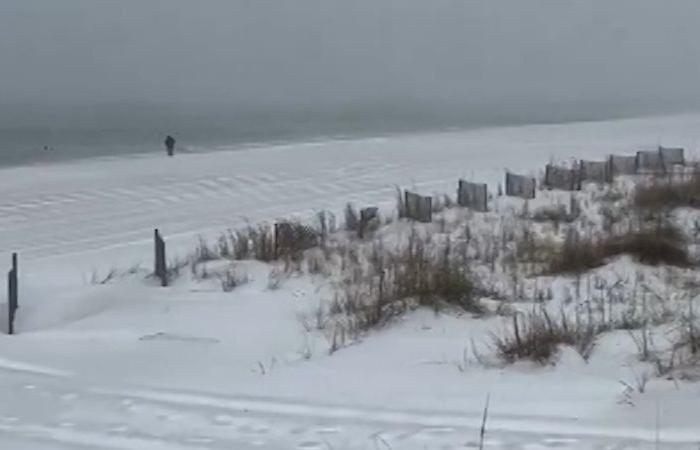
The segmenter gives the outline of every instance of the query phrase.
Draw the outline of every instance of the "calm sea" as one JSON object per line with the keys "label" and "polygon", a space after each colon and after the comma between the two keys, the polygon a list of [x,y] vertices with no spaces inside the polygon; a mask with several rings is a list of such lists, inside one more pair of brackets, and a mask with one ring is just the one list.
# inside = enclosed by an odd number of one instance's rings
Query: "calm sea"
{"label": "calm sea", "polygon": [[475,127],[604,119],[635,114],[583,110],[580,105],[572,111],[554,108],[543,108],[538,111],[511,108],[505,113],[486,108],[471,108],[467,110],[440,108],[423,108],[413,105],[401,107],[361,107],[307,108],[255,110],[232,110],[224,108],[198,108],[131,105],[112,105],[57,107],[48,108],[40,106],[24,105],[10,108],[0,108],[0,166],[24,165],[95,157],[164,152],[163,140],[169,134],[175,136],[179,150],[201,151],[219,146],[229,146],[331,139],[343,139],[401,133],[471,128]]}

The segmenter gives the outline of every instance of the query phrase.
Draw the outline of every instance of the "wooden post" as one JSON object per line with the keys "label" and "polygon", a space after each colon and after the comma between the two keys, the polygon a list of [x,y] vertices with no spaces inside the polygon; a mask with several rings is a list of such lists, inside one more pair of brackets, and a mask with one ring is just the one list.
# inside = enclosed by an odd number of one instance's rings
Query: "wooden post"
{"label": "wooden post", "polygon": [[280,256],[281,231],[279,223],[275,223],[273,231],[273,238],[274,242],[273,245],[273,259],[278,260]]}
{"label": "wooden post", "polygon": [[378,207],[365,207],[360,210],[360,222],[358,228],[358,235],[360,239],[364,238],[365,232],[369,224],[373,219],[378,218]]}
{"label": "wooden post", "polygon": [[154,229],[154,275],[160,279],[161,274],[161,270],[160,265],[161,261],[160,254],[159,237],[159,233],[158,229]]}
{"label": "wooden post", "polygon": [[14,322],[16,310],[18,307],[18,268],[17,253],[12,253],[12,268],[8,274],[8,334],[14,334]]}
{"label": "wooden post", "polygon": [[164,287],[168,286],[168,281],[166,257],[165,244],[157,228],[154,232],[154,248],[155,252],[154,269],[155,276],[161,280],[161,286]]}

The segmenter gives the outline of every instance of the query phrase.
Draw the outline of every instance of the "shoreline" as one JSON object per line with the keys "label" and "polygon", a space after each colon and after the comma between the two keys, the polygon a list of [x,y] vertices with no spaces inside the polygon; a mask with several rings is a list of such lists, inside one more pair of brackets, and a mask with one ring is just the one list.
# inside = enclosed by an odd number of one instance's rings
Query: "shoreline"
{"label": "shoreline", "polygon": [[[385,139],[426,135],[435,135],[497,129],[517,129],[525,127],[547,127],[614,122],[622,122],[649,119],[663,119],[691,117],[698,113],[682,112],[671,114],[644,114],[615,118],[588,119],[571,121],[512,122],[506,122],[498,124],[451,125],[388,131],[362,131],[351,133],[310,134],[280,138],[235,141],[235,139],[195,140],[191,142],[176,137],[176,154],[208,153],[222,151],[246,151],[289,146],[314,145],[381,139]],[[166,153],[161,141],[155,140],[151,142],[132,143],[124,144],[90,145],[83,144],[75,146],[79,151],[61,152],[60,148],[47,151],[37,148],[34,153],[35,159],[11,155],[9,161],[4,161],[0,152],[0,170],[25,167],[49,166],[86,161],[114,160],[129,157],[146,157]],[[97,147],[119,149],[111,154],[89,154],[87,149]]]}

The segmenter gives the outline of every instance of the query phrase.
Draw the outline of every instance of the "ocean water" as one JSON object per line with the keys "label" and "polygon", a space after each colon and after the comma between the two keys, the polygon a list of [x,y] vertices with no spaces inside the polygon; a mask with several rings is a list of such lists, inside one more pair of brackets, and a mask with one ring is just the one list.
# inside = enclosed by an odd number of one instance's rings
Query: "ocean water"
{"label": "ocean water", "polygon": [[0,112],[0,165],[6,166],[41,163],[91,157],[120,156],[139,153],[164,152],[164,138],[170,134],[176,138],[178,151],[204,151],[221,146],[258,144],[356,137],[389,133],[426,130],[456,126],[467,126],[470,120],[431,113],[410,113],[398,111],[308,110],[261,110],[231,111],[212,108],[208,109],[125,106],[111,106],[59,108],[25,107],[19,110]]}
{"label": "ocean water", "polygon": [[279,108],[275,109],[212,107],[193,107],[131,104],[127,105],[107,105],[48,107],[37,105],[22,105],[11,108],[0,108],[0,166],[39,164],[83,158],[123,156],[131,154],[165,152],[163,140],[169,133],[177,139],[177,151],[209,151],[220,146],[230,147],[335,139],[346,139],[402,133],[539,123],[557,123],[584,120],[598,120],[639,115],[637,111],[619,111],[592,106],[586,109],[579,105],[572,109],[551,107],[534,109],[509,107],[506,112],[487,107],[461,109],[407,105],[348,107]]}

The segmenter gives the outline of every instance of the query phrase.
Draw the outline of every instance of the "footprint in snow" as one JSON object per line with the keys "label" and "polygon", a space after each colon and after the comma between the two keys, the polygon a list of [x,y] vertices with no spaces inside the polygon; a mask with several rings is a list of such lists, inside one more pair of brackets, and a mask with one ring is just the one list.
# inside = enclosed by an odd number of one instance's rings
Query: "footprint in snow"
{"label": "footprint in snow", "polygon": [[67,393],[62,395],[61,394],[60,399],[63,401],[73,401],[77,399],[78,397],[79,396],[75,393]]}
{"label": "footprint in snow", "polygon": [[233,416],[227,415],[218,415],[213,418],[213,422],[217,425],[219,425],[224,426],[233,424],[235,422],[235,418]]}
{"label": "footprint in snow", "polygon": [[448,434],[453,433],[457,430],[451,427],[428,427],[423,430],[424,433],[433,434]]}
{"label": "footprint in snow", "polygon": [[247,434],[255,434],[260,435],[265,434],[270,430],[269,427],[267,427],[263,425],[254,426],[250,425],[241,425],[238,429],[239,432]]}
{"label": "footprint in snow", "polygon": [[125,425],[115,425],[109,428],[108,427],[108,432],[115,433],[125,433],[129,431],[129,427]]}
{"label": "footprint in snow", "polygon": [[123,408],[130,412],[134,413],[138,412],[141,408],[138,403],[133,400],[129,399],[123,399],[125,400],[121,400],[120,404],[121,404]]}
{"label": "footprint in snow", "polygon": [[554,437],[552,438],[547,438],[543,440],[543,445],[547,447],[554,448],[573,446],[579,442],[577,439],[565,438],[560,438]]}
{"label": "footprint in snow", "polygon": [[270,428],[266,426],[262,425],[253,428],[253,432],[257,434],[267,434],[270,430]]}
{"label": "footprint in snow", "polygon": [[521,447],[526,450],[542,450],[550,448],[550,447],[545,444],[537,443],[528,443],[530,444],[525,444]]}
{"label": "footprint in snow", "polygon": [[340,428],[332,427],[327,427],[325,428],[320,428],[316,430],[317,433],[323,435],[329,435],[342,433]]}
{"label": "footprint in snow", "polygon": [[297,445],[297,449],[302,450],[311,450],[322,449],[323,447],[322,443],[317,441],[306,441],[302,442]]}
{"label": "footprint in snow", "polygon": [[173,421],[177,421],[182,419],[182,416],[178,414],[164,413],[158,413],[157,415],[156,413],[156,417],[159,421],[166,422]]}
{"label": "footprint in snow", "polygon": [[210,444],[214,442],[214,439],[204,436],[195,436],[186,439],[186,442],[193,444]]}

